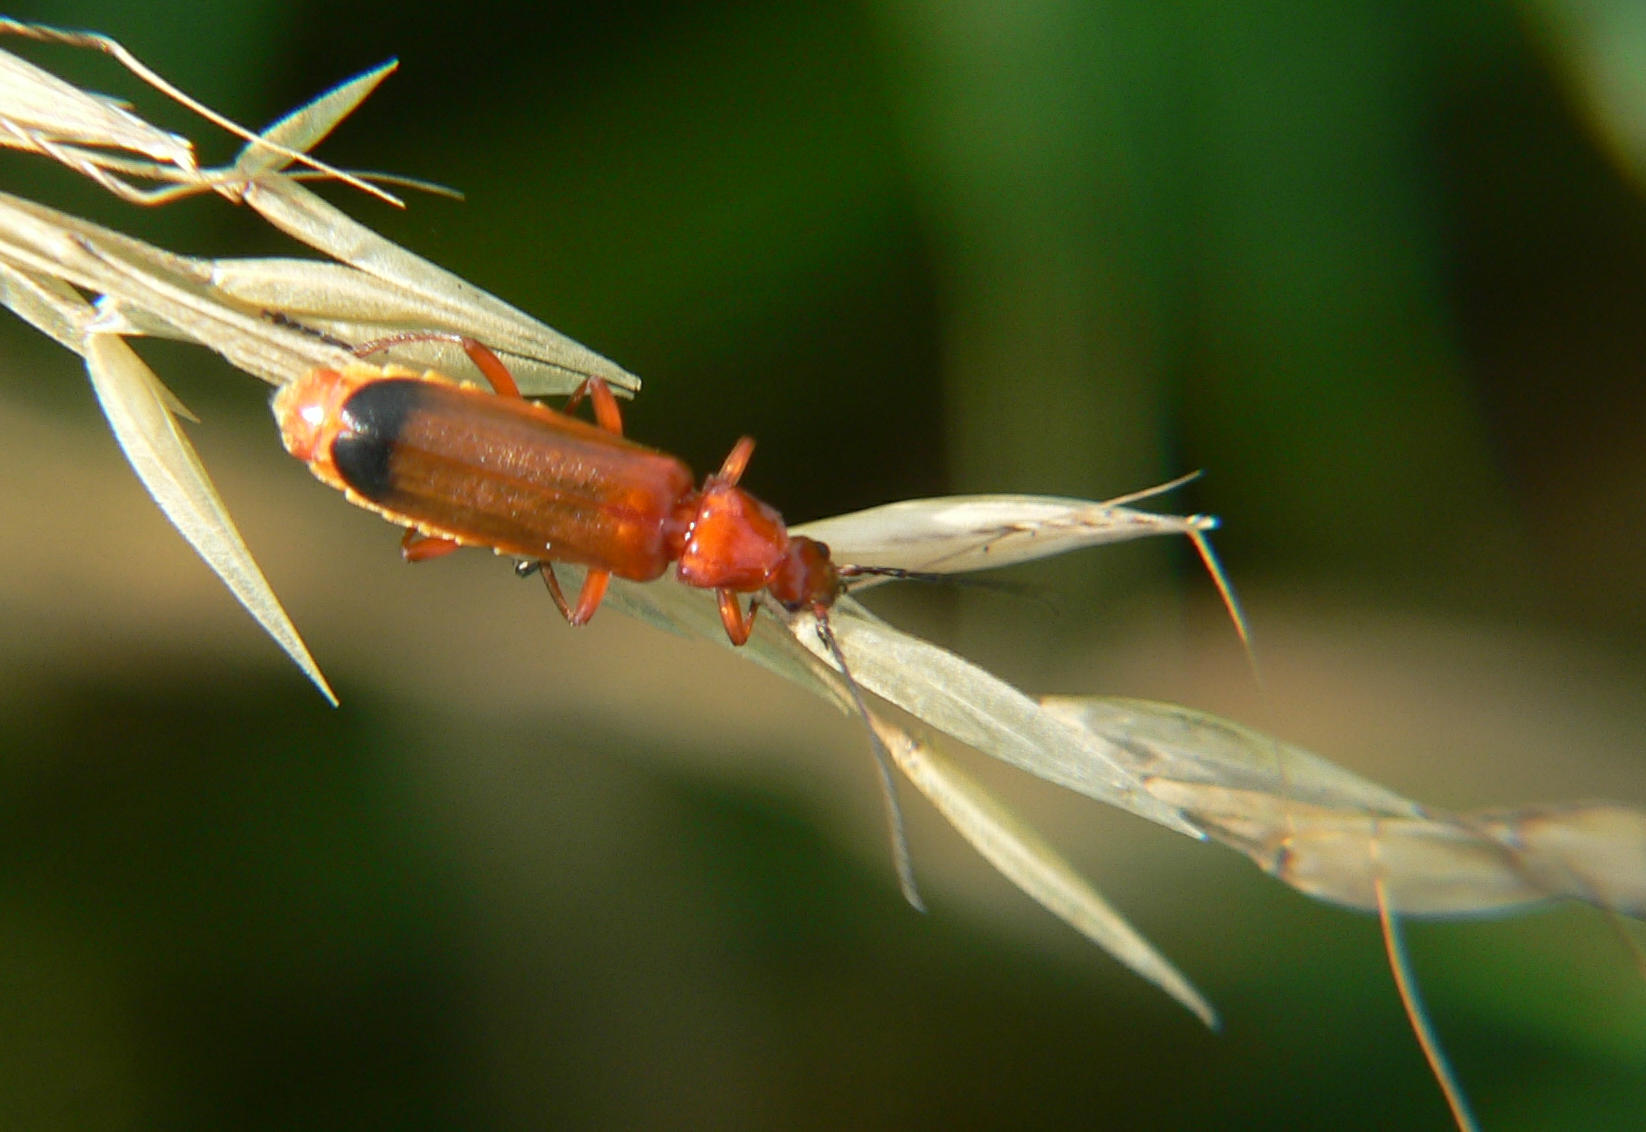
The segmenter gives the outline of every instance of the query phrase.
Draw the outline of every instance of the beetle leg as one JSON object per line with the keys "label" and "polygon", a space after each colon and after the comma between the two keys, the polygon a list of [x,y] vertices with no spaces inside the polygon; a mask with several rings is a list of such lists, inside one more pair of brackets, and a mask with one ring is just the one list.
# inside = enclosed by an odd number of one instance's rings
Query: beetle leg
{"label": "beetle leg", "polygon": [[734,646],[741,646],[745,644],[752,633],[758,606],[752,600],[745,615],[739,602],[737,593],[729,589],[717,589],[720,615],[727,634]]}
{"label": "beetle leg", "polygon": [[498,394],[519,399],[521,394],[517,385],[506,365],[491,349],[476,339],[466,336],[459,336],[458,341],[471,360],[487,379]]}
{"label": "beetle leg", "polygon": [[587,377],[568,399],[561,411],[569,413],[588,395],[593,405],[596,421],[605,430],[619,436],[623,435],[621,413],[618,403],[609,386],[604,380],[596,376]]}
{"label": "beetle leg", "polygon": [[533,564],[542,578],[549,593],[555,605],[564,618],[570,623],[572,615],[551,564],[546,561],[539,561]]}
{"label": "beetle leg", "polygon": [[738,482],[754,450],[755,442],[751,437],[743,436],[734,446],[726,458],[721,468],[712,479],[718,482],[734,485]]}
{"label": "beetle leg", "polygon": [[421,562],[444,556],[459,548],[459,543],[451,539],[440,537],[423,535],[414,528],[407,528],[401,542],[402,558],[408,562]]}
{"label": "beetle leg", "polygon": [[609,571],[591,569],[587,571],[577,604],[568,617],[568,621],[576,627],[585,624],[591,619],[603,599],[611,576]]}
{"label": "beetle leg", "polygon": [[610,576],[609,571],[591,569],[587,573],[575,607],[568,604],[551,562],[541,561],[535,564],[558,610],[571,626],[585,625],[592,617],[603,599]]}

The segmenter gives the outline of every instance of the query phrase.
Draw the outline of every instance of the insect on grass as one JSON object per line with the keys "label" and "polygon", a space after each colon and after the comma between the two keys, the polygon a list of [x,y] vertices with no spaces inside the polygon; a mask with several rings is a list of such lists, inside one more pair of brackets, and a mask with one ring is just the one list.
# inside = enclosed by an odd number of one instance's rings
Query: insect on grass
{"label": "insect on grass", "polygon": [[[1515,909],[1549,897],[1572,897],[1638,917],[1646,906],[1638,884],[1643,817],[1634,808],[1591,805],[1452,814],[1399,798],[1281,743],[1185,708],[1110,700],[1031,701],[963,661],[867,618],[837,589],[822,587],[821,636],[814,642],[804,602],[791,623],[800,641],[838,668],[842,650],[854,660],[849,694],[863,712],[858,684],[916,712],[927,726],[1004,761],[1175,829],[1225,841],[1304,893],[1380,913],[1391,938],[1396,915],[1467,915]],[[4,143],[61,160],[129,200],[152,203],[207,189],[246,203],[324,252],[362,265],[215,260],[203,294],[182,258],[8,197],[4,258],[11,307],[84,357],[106,407],[114,404],[110,419],[129,451],[157,435],[174,482],[192,450],[166,427],[175,408],[120,337],[152,318],[227,356],[264,380],[289,382],[318,365],[380,383],[391,407],[403,395],[385,388],[391,376],[434,385],[428,376],[313,355],[410,325],[443,327],[483,337],[506,354],[528,389],[566,388],[597,371],[617,385],[622,371],[477,293],[363,230],[299,188],[284,168],[353,106],[386,70],[359,78],[260,135],[232,128],[250,143],[240,160],[221,171],[196,168],[187,143],[55,88],[33,117],[19,114],[20,94],[47,84],[38,68],[11,66],[5,73],[9,119],[23,128]],[[1060,541],[1069,529],[1136,524],[1133,533],[1185,533],[1209,559],[1203,535],[1211,520],[1122,511],[1134,497],[1101,503],[1008,497],[913,501],[810,526],[800,532],[862,561],[951,572],[1046,555],[1126,534]],[[957,805],[953,773],[910,769],[938,752],[914,750],[907,733],[883,730],[882,747],[929,798],[947,790],[946,817],[1017,884],[1092,939],[1196,1009],[1195,995],[1137,960],[1143,945],[1119,947],[1113,923],[1095,929],[1090,889],[1081,913],[1070,912],[1077,879],[1057,872],[1055,860],[981,807]],[[501,548],[501,541],[464,523],[492,506],[470,498],[420,521],[339,482],[363,503],[412,528],[411,557],[433,557],[455,541]],[[617,427],[584,426],[630,488],[649,475],[670,516],[688,495],[705,493],[671,457],[636,447],[608,448]],[[709,566],[756,570],[753,580],[700,575],[694,584],[722,591],[720,627],[734,640],[752,628],[752,601],[784,604],[735,543],[707,548]],[[529,573],[541,562],[579,561],[617,577],[653,568],[634,541],[584,546],[562,531],[553,545],[519,557]],[[602,497],[587,530],[618,533],[622,511],[615,497]],[[778,518],[752,541],[759,554],[799,540]],[[102,38],[33,28],[40,35],[130,59]],[[720,470],[732,489],[749,454],[745,443]],[[592,614],[601,598],[586,587],[564,610]],[[836,565],[836,586],[870,573]],[[161,183],[155,192],[132,192],[127,177]],[[292,327],[266,315],[271,306],[291,312]],[[665,544],[660,571],[684,559]],[[655,596],[617,585],[614,596]],[[1416,1003],[1397,965],[1403,998]],[[0,33],[30,34],[2,20]],[[1071,726],[1052,726],[1059,709]],[[228,581],[247,571],[219,569]]]}
{"label": "insect on grass", "polygon": [[[907,899],[919,908],[889,756],[876,733],[831,626],[829,611],[851,576],[913,576],[907,570],[834,564],[827,544],[788,531],[779,513],[737,484],[753,452],[754,440],[745,436],[700,488],[683,461],[624,438],[617,400],[600,378],[589,378],[570,401],[592,400],[596,425],[523,398],[502,360],[474,339],[457,338],[496,392],[426,372],[359,364],[340,369],[317,368],[279,391],[273,405],[286,449],[351,500],[407,528],[402,548],[407,561],[425,561],[464,546],[481,546],[518,559],[521,574],[540,573],[558,609],[572,626],[586,624],[598,609],[612,575],[641,583],[661,577],[672,562],[679,582],[715,592],[725,634],[738,647],[749,641],[762,594],[790,612],[808,611],[869,732],[884,790],[900,880]],[[567,601],[554,571],[555,560],[588,567],[576,602]],[[361,356],[426,335],[400,335],[358,348]]]}

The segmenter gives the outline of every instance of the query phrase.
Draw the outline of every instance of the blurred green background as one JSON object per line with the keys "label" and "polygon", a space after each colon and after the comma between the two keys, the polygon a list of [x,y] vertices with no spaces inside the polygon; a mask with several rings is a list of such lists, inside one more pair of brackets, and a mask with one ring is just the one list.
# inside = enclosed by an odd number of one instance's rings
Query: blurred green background
{"label": "blurred green background", "polygon": [[[629,431],[711,469],[741,432],[762,441],[746,482],[794,521],[939,491],[1034,491],[1102,499],[1204,467],[1167,505],[1224,517],[1217,543],[1247,604],[1268,686],[1263,697],[1186,549],[1129,545],[1019,572],[1056,606],[982,593],[889,594],[877,608],[1038,692],[1142,694],[1239,716],[1433,804],[1472,807],[1600,796],[1646,802],[1646,526],[1646,317],[1646,21],[1634,0],[1110,4],[410,5],[406,3],[19,4],[14,16],[106,31],[205,102],[254,127],[391,54],[403,68],[321,151],[332,162],[429,178],[464,190],[466,203],[414,196],[404,214],[333,191],[359,218],[642,374]],[[913,849],[933,912],[918,917],[896,897],[865,740],[852,721],[715,648],[672,640],[609,613],[572,635],[540,594],[483,553],[407,570],[388,528],[319,487],[278,449],[263,390],[201,350],[150,344],[143,352],[206,421],[191,434],[344,706],[327,709],[191,556],[128,474],[72,358],[11,320],[1,326],[0,465],[13,484],[0,512],[0,1126],[21,1128],[1052,1127],[1447,1127],[1445,1112],[1401,1016],[1372,920],[1305,901],[1231,856],[1003,773],[993,778],[1215,1001],[1226,1027],[1213,1035],[1010,889],[910,794]],[[1509,922],[1411,927],[1412,953],[1440,1033],[1488,1128],[1636,1128],[1646,1091],[1646,986],[1604,916],[1568,909]],[[252,214],[209,199],[142,213],[31,157],[2,154],[7,187],[194,254],[290,254]],[[226,161],[236,148],[98,58],[5,44],[122,96]]]}

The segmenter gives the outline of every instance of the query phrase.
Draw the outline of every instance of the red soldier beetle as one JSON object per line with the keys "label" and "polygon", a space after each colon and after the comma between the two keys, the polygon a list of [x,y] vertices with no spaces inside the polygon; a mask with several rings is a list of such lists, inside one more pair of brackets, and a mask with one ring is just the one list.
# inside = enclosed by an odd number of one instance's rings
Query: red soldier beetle
{"label": "red soldier beetle", "polygon": [[[401,549],[408,562],[439,557],[461,546],[483,546],[516,558],[521,575],[539,571],[561,615],[573,626],[585,624],[598,608],[612,575],[635,581],[654,581],[674,562],[680,582],[716,592],[724,631],[735,646],[748,642],[762,592],[792,613],[808,611],[871,736],[887,804],[898,874],[906,899],[919,908],[890,761],[832,631],[828,613],[849,576],[912,576],[907,570],[835,565],[825,543],[789,533],[779,513],[738,485],[755,443],[744,436],[700,489],[683,461],[624,438],[617,400],[603,381],[591,376],[572,394],[568,408],[589,397],[596,424],[523,398],[505,364],[490,349],[469,337],[410,332],[357,346],[359,357],[402,343],[435,339],[459,343],[496,392],[433,373],[363,364],[313,370],[280,389],[272,402],[284,445],[323,482],[341,490],[353,502],[407,528]],[[588,568],[575,604],[568,603],[553,570],[554,560]],[[753,595],[745,612],[739,595]]]}

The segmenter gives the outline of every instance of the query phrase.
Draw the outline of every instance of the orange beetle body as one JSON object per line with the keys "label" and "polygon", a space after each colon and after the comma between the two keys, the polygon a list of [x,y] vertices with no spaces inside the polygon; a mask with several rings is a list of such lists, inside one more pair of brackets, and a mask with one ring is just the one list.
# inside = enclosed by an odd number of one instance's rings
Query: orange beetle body
{"label": "orange beetle body", "polygon": [[315,369],[282,389],[273,402],[285,446],[322,481],[343,491],[350,500],[408,528],[407,557],[427,558],[457,546],[484,546],[531,563],[570,562],[592,571],[575,608],[567,607],[550,572],[544,575],[562,610],[575,625],[587,621],[599,604],[608,574],[642,582],[657,578],[675,561],[679,579],[688,585],[719,591],[722,617],[733,643],[743,644],[752,629],[753,610],[744,615],[734,595],[767,591],[788,609],[827,609],[839,590],[839,576],[823,543],[789,534],[778,512],[736,485],[754,445],[741,439],[722,468],[698,489],[685,463],[620,436],[616,404],[602,382],[589,384],[603,428],[514,395],[511,380],[492,378],[504,391],[495,393],[429,373],[356,364],[337,369]]}

